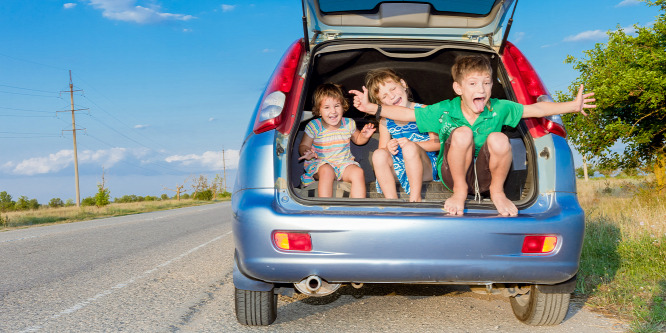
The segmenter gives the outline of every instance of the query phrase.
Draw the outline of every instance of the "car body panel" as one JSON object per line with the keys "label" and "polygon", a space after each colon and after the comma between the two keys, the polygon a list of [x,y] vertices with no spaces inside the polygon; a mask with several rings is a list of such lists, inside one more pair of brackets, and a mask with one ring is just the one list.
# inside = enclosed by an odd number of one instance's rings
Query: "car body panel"
{"label": "car body panel", "polygon": [[[549,196],[543,196],[541,206],[546,210],[535,214],[523,213],[516,217],[503,217],[489,213],[468,213],[465,217],[449,216],[436,211],[416,213],[377,213],[359,212],[298,211],[283,209],[275,198],[276,191],[271,189],[250,189],[235,194],[235,220],[233,226],[239,267],[245,275],[260,280],[274,282],[297,282],[312,274],[317,275],[330,282],[393,282],[416,283],[437,282],[460,283],[511,282],[554,284],[568,280],[577,272],[584,227],[584,215],[573,193],[554,193]],[[277,249],[271,239],[272,232],[278,230],[310,232],[314,249],[310,252],[286,251]],[[555,252],[544,255],[527,255],[521,253],[522,239],[529,234],[543,234],[556,235],[561,238]]]}

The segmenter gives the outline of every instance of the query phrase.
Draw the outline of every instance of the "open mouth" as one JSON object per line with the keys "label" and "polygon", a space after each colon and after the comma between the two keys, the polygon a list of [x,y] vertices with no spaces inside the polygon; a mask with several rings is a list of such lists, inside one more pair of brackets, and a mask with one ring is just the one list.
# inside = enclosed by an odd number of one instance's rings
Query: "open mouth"
{"label": "open mouth", "polygon": [[485,104],[485,98],[481,97],[479,97],[473,99],[473,103],[475,107],[477,112],[481,112],[484,110]]}
{"label": "open mouth", "polygon": [[394,105],[401,105],[402,98],[401,97],[397,99],[393,104]]}

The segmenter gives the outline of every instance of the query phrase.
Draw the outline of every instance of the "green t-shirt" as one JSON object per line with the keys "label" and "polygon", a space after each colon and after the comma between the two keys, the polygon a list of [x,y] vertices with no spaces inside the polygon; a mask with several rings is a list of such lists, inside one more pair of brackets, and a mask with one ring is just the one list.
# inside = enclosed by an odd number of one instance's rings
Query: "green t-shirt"
{"label": "green t-shirt", "polygon": [[437,160],[437,168],[440,179],[442,179],[441,172],[441,167],[445,144],[452,131],[457,128],[462,126],[466,126],[471,128],[474,134],[475,152],[475,157],[486,141],[489,134],[493,132],[500,132],[503,125],[513,127],[517,126],[522,117],[523,111],[523,105],[512,101],[496,99],[490,99],[490,109],[486,106],[474,123],[470,124],[464,116],[461,109],[461,100],[460,96],[421,108],[415,109],[416,122],[420,132],[431,132],[438,133],[440,142],[440,149]]}

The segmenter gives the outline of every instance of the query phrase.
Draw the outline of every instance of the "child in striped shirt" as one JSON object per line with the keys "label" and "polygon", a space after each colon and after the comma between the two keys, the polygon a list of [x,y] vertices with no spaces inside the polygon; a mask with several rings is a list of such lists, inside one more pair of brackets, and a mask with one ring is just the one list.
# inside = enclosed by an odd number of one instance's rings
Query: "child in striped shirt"
{"label": "child in striped shirt", "polygon": [[305,172],[301,178],[302,183],[306,186],[317,180],[319,197],[333,197],[333,181],[340,180],[351,183],[350,198],[365,198],[366,193],[364,172],[359,163],[355,162],[350,150],[350,140],[357,145],[366,144],[376,130],[373,124],[367,124],[359,132],[353,119],[342,117],[343,113],[348,109],[349,105],[340,86],[332,83],[321,84],[315,91],[313,114],[320,117],[312,120],[307,126],[299,147],[300,160],[304,159]]}

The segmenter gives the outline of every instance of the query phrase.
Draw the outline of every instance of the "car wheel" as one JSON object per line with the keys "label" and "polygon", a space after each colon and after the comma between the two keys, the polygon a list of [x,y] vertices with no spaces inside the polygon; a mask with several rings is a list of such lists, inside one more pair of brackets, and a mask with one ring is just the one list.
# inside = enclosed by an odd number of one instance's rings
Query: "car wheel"
{"label": "car wheel", "polygon": [[264,326],[272,324],[275,320],[277,316],[277,295],[275,294],[273,289],[269,291],[258,291],[244,290],[235,288],[235,311],[238,322],[244,325],[257,326]]}
{"label": "car wheel", "polygon": [[562,322],[566,315],[568,310],[570,295],[569,293],[543,293],[533,284],[527,294],[510,297],[510,301],[514,314],[518,320],[526,324],[535,326],[550,325],[556,325]]}

